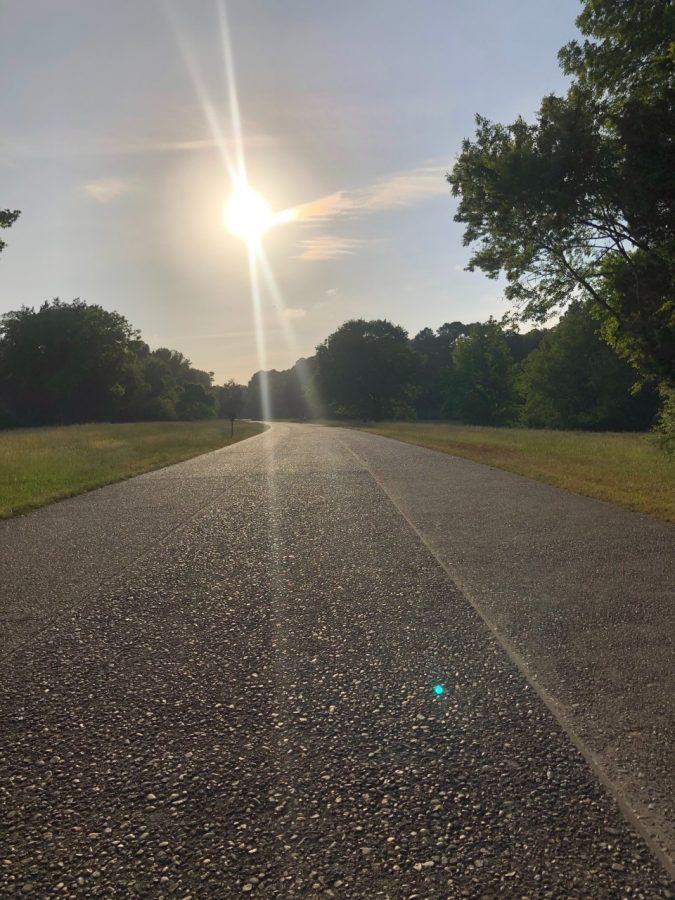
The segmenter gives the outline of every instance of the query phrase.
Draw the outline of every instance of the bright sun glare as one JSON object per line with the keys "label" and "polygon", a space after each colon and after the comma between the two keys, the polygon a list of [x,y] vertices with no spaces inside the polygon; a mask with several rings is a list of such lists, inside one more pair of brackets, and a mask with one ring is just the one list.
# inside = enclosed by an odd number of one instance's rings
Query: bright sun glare
{"label": "bright sun glare", "polygon": [[237,187],[226,203],[224,211],[224,222],[229,231],[249,244],[257,242],[262,234],[275,223],[275,218],[267,201],[247,184],[243,184]]}

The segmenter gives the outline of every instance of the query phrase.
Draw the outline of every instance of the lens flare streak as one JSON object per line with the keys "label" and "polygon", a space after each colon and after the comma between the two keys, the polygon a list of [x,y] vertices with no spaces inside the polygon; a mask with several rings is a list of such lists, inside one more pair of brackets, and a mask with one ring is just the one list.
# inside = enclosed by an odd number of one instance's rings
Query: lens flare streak
{"label": "lens flare streak", "polygon": [[[247,247],[250,289],[259,368],[263,374],[267,367],[264,330],[263,295],[260,275],[274,307],[290,350],[298,354],[293,330],[286,312],[286,305],[261,242],[263,233],[277,225],[297,219],[297,210],[293,208],[273,212],[264,198],[251,187],[248,181],[244,137],[236,79],[233,50],[225,3],[221,0],[217,5],[226,97],[229,110],[230,140],[226,139],[215,105],[207,89],[194,54],[174,10],[167,4],[166,9],[172,30],[186,69],[213,140],[219,150],[231,187],[231,195],[223,211],[223,220],[229,231],[243,240]],[[273,413],[268,381],[266,375],[260,375],[261,405],[264,419],[269,419]]]}

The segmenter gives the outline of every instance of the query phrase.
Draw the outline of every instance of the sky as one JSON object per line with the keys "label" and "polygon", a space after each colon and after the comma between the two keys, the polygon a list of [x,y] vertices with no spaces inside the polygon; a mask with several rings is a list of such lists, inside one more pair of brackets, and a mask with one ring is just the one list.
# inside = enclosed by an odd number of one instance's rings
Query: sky
{"label": "sky", "polygon": [[224,160],[237,150],[218,0],[0,0],[0,207],[21,209],[20,220],[2,235],[8,245],[0,257],[0,313],[52,299],[79,298],[125,315],[151,346],[181,350],[197,367],[214,372],[218,384],[232,377],[245,383],[260,367],[286,369],[349,318],[388,318],[411,333],[449,321],[478,321],[507,311],[500,284],[464,270],[471,251],[462,244],[462,226],[452,220],[457,207],[445,178],[464,139],[473,135],[475,113],[506,123],[520,114],[532,120],[543,94],[565,91],[566,82],[557,64],[557,50],[576,34],[577,0],[229,0],[226,7],[248,182],[276,211],[294,209],[300,213],[266,232],[261,240],[276,290],[262,278],[258,333],[252,300],[247,245],[224,227],[223,209],[233,187]]}

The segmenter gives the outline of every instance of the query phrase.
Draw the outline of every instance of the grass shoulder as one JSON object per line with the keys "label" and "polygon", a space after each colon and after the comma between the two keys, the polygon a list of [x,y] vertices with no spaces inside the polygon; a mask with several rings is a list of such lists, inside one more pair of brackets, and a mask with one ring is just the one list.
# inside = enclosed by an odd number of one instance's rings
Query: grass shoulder
{"label": "grass shoulder", "polygon": [[657,447],[652,436],[647,434],[602,432],[578,432],[457,425],[446,423],[411,423],[392,422],[362,427],[366,431],[469,459],[551,484],[579,494],[611,502],[631,510],[675,523],[675,457],[667,455]]}
{"label": "grass shoulder", "polygon": [[228,421],[211,419],[201,421],[175,422],[109,423],[21,429],[0,432],[0,518],[27,511],[70,496],[221,448],[261,433],[268,427],[259,422],[237,421],[232,438]]}

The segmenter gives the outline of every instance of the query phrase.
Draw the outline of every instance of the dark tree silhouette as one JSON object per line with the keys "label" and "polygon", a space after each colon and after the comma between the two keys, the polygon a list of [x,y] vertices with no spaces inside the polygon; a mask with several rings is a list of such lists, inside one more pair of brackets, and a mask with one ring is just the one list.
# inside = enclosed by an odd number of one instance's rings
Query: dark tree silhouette
{"label": "dark tree silhouette", "polygon": [[231,428],[231,437],[234,433],[234,426],[235,420],[241,416],[244,405],[246,388],[232,379],[218,389],[217,395],[218,409],[218,415],[229,420]]}
{"label": "dark tree silhouette", "polygon": [[319,387],[325,401],[331,405],[336,414],[369,420],[413,416],[412,401],[416,393],[415,380],[416,359],[405,330],[385,320],[353,320],[347,322],[317,347],[317,370]]}
{"label": "dark tree silhouette", "polygon": [[59,299],[42,305],[37,311],[26,307],[6,314],[0,320],[0,424],[8,425],[64,423],[105,420],[202,418],[215,416],[215,400],[211,388],[212,375],[194,368],[181,353],[165,349],[151,351],[128,321],[119,314],[79,300],[64,304]]}

